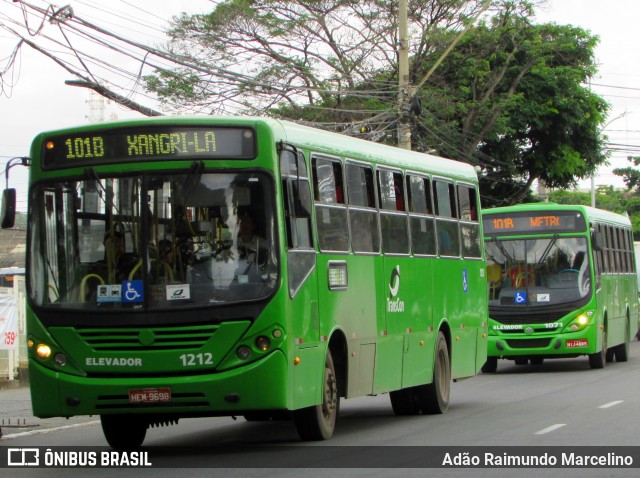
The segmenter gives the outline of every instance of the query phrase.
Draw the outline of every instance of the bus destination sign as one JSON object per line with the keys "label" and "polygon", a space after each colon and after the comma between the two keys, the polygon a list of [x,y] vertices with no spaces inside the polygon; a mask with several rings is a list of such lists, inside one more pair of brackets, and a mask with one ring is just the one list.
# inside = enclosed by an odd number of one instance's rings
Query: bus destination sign
{"label": "bus destination sign", "polygon": [[536,233],[540,234],[560,232],[583,232],[587,229],[584,217],[579,211],[535,211],[535,212],[487,214],[483,216],[483,227],[485,235],[509,235],[525,233]]}
{"label": "bus destination sign", "polygon": [[178,127],[154,125],[146,127],[122,128],[54,136],[46,138],[43,143],[43,165],[44,169],[71,167],[87,164],[102,164],[143,160],[252,159],[256,158],[255,131],[246,127],[221,127],[199,126]]}

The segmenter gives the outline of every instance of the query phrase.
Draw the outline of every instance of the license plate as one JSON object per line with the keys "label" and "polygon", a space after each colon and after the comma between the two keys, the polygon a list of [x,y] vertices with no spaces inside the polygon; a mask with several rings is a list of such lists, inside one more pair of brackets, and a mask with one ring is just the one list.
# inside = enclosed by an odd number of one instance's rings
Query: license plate
{"label": "license plate", "polygon": [[586,347],[588,346],[588,340],[586,339],[574,339],[570,340],[566,340],[566,346],[567,348]]}
{"label": "license plate", "polygon": [[129,390],[129,403],[148,403],[167,402],[171,401],[171,390],[168,388],[160,388],[156,389]]}

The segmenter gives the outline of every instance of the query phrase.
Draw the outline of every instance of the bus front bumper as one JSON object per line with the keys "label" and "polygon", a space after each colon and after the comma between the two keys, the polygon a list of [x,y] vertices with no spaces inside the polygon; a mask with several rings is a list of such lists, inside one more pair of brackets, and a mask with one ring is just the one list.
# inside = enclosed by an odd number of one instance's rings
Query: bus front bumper
{"label": "bus front bumper", "polygon": [[600,348],[597,342],[596,326],[588,326],[578,332],[566,333],[538,333],[531,335],[524,333],[498,333],[489,335],[487,357],[513,358],[534,356],[548,358],[573,357],[595,353]]}
{"label": "bus front bumper", "polygon": [[197,416],[230,416],[258,410],[279,410],[287,408],[287,365],[285,357],[279,350],[263,359],[240,368],[217,373],[182,376],[134,377],[81,377],[55,372],[30,359],[29,369],[32,403],[34,415],[40,418],[57,417],[68,417],[80,415],[125,414],[130,413],[168,415],[180,417]]}

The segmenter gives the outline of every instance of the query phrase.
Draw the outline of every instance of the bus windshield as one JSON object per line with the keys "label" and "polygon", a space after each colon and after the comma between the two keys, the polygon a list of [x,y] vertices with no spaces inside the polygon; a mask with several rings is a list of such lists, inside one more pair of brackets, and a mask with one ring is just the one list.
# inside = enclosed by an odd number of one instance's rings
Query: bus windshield
{"label": "bus windshield", "polygon": [[528,305],[533,307],[561,305],[587,299],[591,292],[591,275],[587,251],[587,240],[583,237],[558,237],[557,235],[551,238],[504,240],[493,239],[485,242],[487,257],[487,272],[489,284],[489,303],[491,307]]}
{"label": "bus windshield", "polygon": [[256,300],[269,296],[276,286],[278,277],[278,261],[273,203],[275,197],[273,179],[265,173],[199,173],[195,167],[189,174],[137,174],[129,176],[106,177],[89,170],[90,179],[42,183],[33,187],[30,205],[32,230],[30,237],[30,295],[35,305],[49,308],[109,310],[117,309],[138,310],[166,308],[214,306]]}

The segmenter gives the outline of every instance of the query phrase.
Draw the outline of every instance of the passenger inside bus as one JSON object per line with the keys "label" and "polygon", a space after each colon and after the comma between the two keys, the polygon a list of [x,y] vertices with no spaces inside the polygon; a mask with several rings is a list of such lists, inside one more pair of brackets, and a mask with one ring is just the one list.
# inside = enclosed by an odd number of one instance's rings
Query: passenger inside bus
{"label": "passenger inside bus", "polygon": [[153,283],[164,283],[168,284],[174,281],[175,254],[172,242],[167,239],[163,239],[158,242],[158,258],[152,261],[152,265],[151,272]]}
{"label": "passenger inside bus", "polygon": [[239,257],[250,263],[254,263],[262,265],[266,263],[268,250],[267,246],[267,242],[265,238],[257,234],[255,221],[252,215],[249,211],[245,211],[239,218],[238,247]]}
{"label": "passenger inside bus", "polygon": [[127,280],[139,261],[135,254],[126,252],[125,234],[121,231],[116,229],[112,232],[108,231],[105,233],[103,242],[105,250],[103,259],[98,262],[97,272],[109,283],[120,283],[125,280]]}

